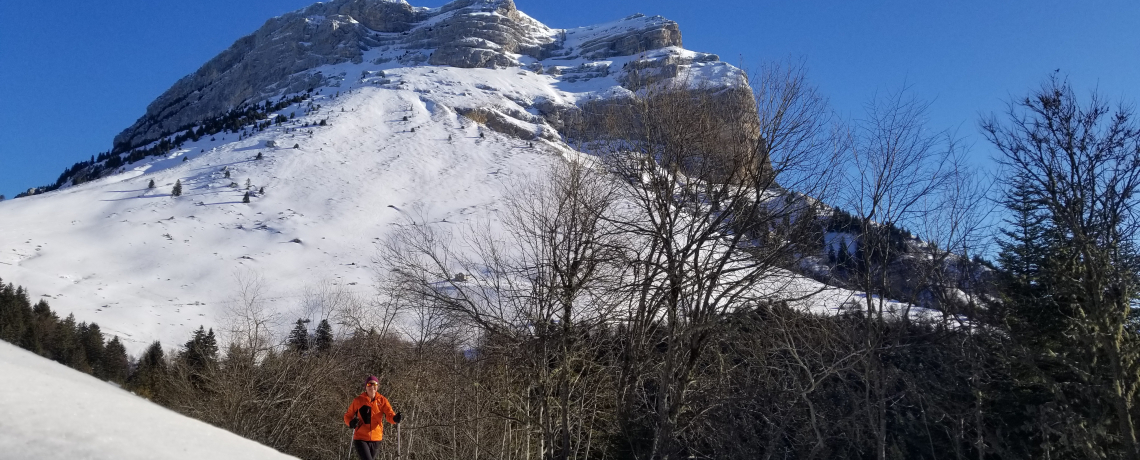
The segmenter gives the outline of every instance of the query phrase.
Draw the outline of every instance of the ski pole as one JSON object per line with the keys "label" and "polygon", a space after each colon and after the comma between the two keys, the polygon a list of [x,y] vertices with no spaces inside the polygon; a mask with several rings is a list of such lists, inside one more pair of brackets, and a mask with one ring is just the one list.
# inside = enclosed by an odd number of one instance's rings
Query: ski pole
{"label": "ski pole", "polygon": [[401,424],[396,424],[397,428],[397,460],[402,459],[401,440]]}
{"label": "ski pole", "polygon": [[353,445],[353,437],[355,430],[356,429],[350,428],[350,442],[348,446],[346,458],[347,460],[351,460],[352,449]]}
{"label": "ski pole", "polygon": [[351,460],[352,449],[353,445],[352,441],[353,431],[355,430],[350,430],[350,442],[348,446],[346,458],[347,460]]}

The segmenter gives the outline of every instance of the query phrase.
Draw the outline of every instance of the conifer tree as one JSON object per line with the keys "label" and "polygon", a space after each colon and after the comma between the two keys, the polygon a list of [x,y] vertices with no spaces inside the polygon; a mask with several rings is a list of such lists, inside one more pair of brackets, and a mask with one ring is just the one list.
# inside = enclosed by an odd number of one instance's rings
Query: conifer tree
{"label": "conifer tree", "polygon": [[172,190],[172,196],[177,197],[182,195],[182,185],[180,181],[181,180],[176,180],[176,182]]}
{"label": "conifer tree", "polygon": [[148,189],[154,189],[155,187],[155,183],[153,179],[151,179],[148,184]]}
{"label": "conifer tree", "polygon": [[246,191],[243,198],[243,203],[247,203],[247,204],[251,202],[250,199],[250,192],[248,191]]}
{"label": "conifer tree", "polygon": [[82,350],[87,367],[83,369],[85,371],[100,378],[104,378],[103,361],[105,345],[100,327],[95,323],[86,324],[81,322],[79,329],[79,345]]}
{"label": "conifer tree", "polygon": [[165,355],[160,341],[155,341],[147,348],[139,359],[135,368],[128,378],[127,387],[139,395],[153,400],[161,388],[167,372]]}
{"label": "conifer tree", "polygon": [[194,370],[200,372],[205,370],[209,366],[216,364],[218,348],[212,328],[207,332],[203,325],[193,333],[192,337],[184,346],[183,358],[189,367]]}
{"label": "conifer tree", "polygon": [[129,362],[124,345],[119,340],[116,335],[107,344],[104,350],[103,363],[102,367],[104,374],[102,378],[109,381],[121,384],[125,382],[128,376],[129,368]]}
{"label": "conifer tree", "polygon": [[333,341],[332,329],[327,319],[323,319],[319,324],[316,330],[315,337],[315,344],[317,351],[322,352],[328,351],[332,347]]}
{"label": "conifer tree", "polygon": [[302,319],[298,319],[294,328],[288,336],[287,343],[290,349],[296,352],[306,352],[309,348],[309,341],[308,332],[306,324],[307,320]]}
{"label": "conifer tree", "polygon": [[78,369],[85,366],[85,354],[79,346],[79,339],[78,326],[75,320],[74,314],[70,314],[65,319],[59,322],[48,339],[48,353],[50,358],[67,366]]}

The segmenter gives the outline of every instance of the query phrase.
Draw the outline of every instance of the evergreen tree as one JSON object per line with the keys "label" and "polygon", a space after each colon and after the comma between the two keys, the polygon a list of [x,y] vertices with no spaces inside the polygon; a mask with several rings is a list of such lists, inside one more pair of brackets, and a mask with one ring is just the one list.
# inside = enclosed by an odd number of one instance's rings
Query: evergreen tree
{"label": "evergreen tree", "polygon": [[5,340],[26,347],[22,339],[26,337],[31,327],[33,315],[31,306],[25,291],[16,287],[11,284],[5,285],[0,284],[0,340]]}
{"label": "evergreen tree", "polygon": [[210,366],[216,364],[218,349],[215,336],[212,330],[212,328],[208,331],[201,325],[200,328],[194,332],[192,338],[184,344],[183,359],[191,369],[200,372],[205,370]]}
{"label": "evergreen tree", "polygon": [[1048,244],[1045,240],[1047,236],[1047,217],[1038,198],[1034,196],[1034,192],[1023,180],[1015,183],[1002,201],[1002,205],[1009,210],[1010,216],[1004,219],[1005,227],[1001,229],[1002,237],[998,239],[999,252],[998,261],[1004,271],[1015,277],[1019,283],[1032,284],[1036,282],[1047,255]]}
{"label": "evergreen tree", "polygon": [[166,361],[161,342],[155,341],[147,348],[139,359],[134,370],[127,379],[127,387],[139,395],[153,400],[162,387],[167,371]]}
{"label": "evergreen tree", "polygon": [[294,328],[289,335],[287,340],[287,344],[290,349],[296,352],[306,352],[309,348],[309,338],[306,324],[307,320],[302,319],[298,319]]}
{"label": "evergreen tree", "polygon": [[1002,248],[1003,268],[1009,269],[1009,288],[1004,294],[1013,339],[1029,349],[1027,388],[1036,390],[1049,405],[1030,405],[1025,416],[1037,420],[1032,436],[1038,444],[1058,443],[1054,457],[1094,457],[1089,446],[1103,446],[1122,454],[1119,458],[1140,458],[1140,443],[1135,416],[1140,379],[1140,341],[1137,337],[1134,311],[1140,288],[1136,242],[1140,237],[1140,167],[1140,131],[1131,108],[1123,103],[1114,110],[1095,91],[1087,104],[1079,100],[1069,82],[1054,75],[1038,90],[1010,105],[1006,122],[991,116],[981,124],[987,139],[1000,151],[999,161],[1012,169],[1013,175],[1006,180],[1006,205],[1013,221]]}
{"label": "evergreen tree", "polygon": [[248,191],[246,191],[243,198],[243,203],[250,203],[250,192]]}
{"label": "evergreen tree", "polygon": [[153,179],[151,179],[148,184],[147,188],[150,189],[154,189],[155,187],[155,183]]}
{"label": "evergreen tree", "polygon": [[68,366],[77,369],[86,367],[85,351],[79,347],[79,330],[73,314],[69,314],[64,320],[60,321],[47,341],[47,349],[49,358]]}
{"label": "evergreen tree", "polygon": [[129,368],[129,362],[124,345],[119,340],[116,335],[107,344],[104,350],[102,366],[104,374],[102,378],[109,381],[121,384],[125,382],[128,376]]}
{"label": "evergreen tree", "polygon": [[79,327],[79,345],[82,350],[87,367],[82,370],[100,378],[105,378],[102,364],[105,350],[105,343],[99,326],[95,323],[86,324],[82,322]]}
{"label": "evergreen tree", "polygon": [[180,181],[181,180],[176,180],[176,182],[172,190],[172,196],[176,197],[181,196],[182,192],[182,185]]}
{"label": "evergreen tree", "polygon": [[50,308],[46,301],[42,299],[32,308],[31,325],[24,340],[20,345],[42,356],[49,356],[47,352],[48,340],[54,333],[55,329],[59,323],[59,318]]}
{"label": "evergreen tree", "polygon": [[322,319],[316,330],[315,337],[315,345],[318,352],[326,352],[331,348],[333,341],[332,329],[327,319]]}

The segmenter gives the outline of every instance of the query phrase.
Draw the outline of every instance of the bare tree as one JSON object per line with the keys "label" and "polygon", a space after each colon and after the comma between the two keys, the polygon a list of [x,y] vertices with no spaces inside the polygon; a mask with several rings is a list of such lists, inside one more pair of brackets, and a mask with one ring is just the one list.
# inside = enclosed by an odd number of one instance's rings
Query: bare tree
{"label": "bare tree", "polygon": [[275,335],[281,326],[281,319],[278,311],[269,304],[264,279],[254,271],[235,271],[233,275],[236,286],[236,296],[227,303],[223,320],[223,341],[248,351],[250,359],[255,362],[262,358],[277,345]]}
{"label": "bare tree", "polygon": [[[1043,352],[1042,367],[1061,365],[1077,378],[1049,375],[1056,396],[1087,414],[1087,423],[1064,425],[1075,430],[1070,447],[1084,456],[1099,457],[1105,453],[1094,445],[1119,443],[1129,459],[1140,459],[1140,447],[1133,418],[1140,381],[1136,378],[1140,353],[1131,321],[1138,296],[1137,234],[1140,224],[1137,195],[1140,190],[1140,130],[1134,120],[1133,107],[1122,104],[1113,108],[1094,91],[1086,104],[1080,101],[1069,82],[1055,75],[1024,99],[1010,103],[1004,121],[992,115],[981,123],[988,140],[1000,151],[999,159],[1010,171],[1009,190],[1019,187],[1045,216],[1055,241],[1047,243],[1049,264],[1042,281],[1050,286],[1049,296],[1037,305],[1037,315],[1058,315],[1063,328],[1057,347]],[[1111,437],[1101,433],[1101,429],[1115,433]]]}
{"label": "bare tree", "polygon": [[794,283],[787,268],[795,267],[799,258],[818,253],[822,247],[818,199],[825,199],[831,190],[840,152],[832,141],[825,101],[806,83],[802,67],[766,67],[752,92],[743,80],[733,89],[713,91],[680,78],[647,86],[624,102],[594,108],[600,112],[586,118],[605,119],[592,133],[586,130],[584,147],[604,159],[609,170],[622,179],[625,208],[615,225],[633,240],[625,256],[630,269],[624,282],[626,346],[620,378],[623,427],[636,429],[639,407],[649,407],[653,438],[646,451],[636,453],[647,458],[676,458],[682,454],[679,441],[702,411],[689,406],[690,395],[700,390],[693,373],[713,337],[713,326],[727,312],[766,300],[806,295],[790,289]]}
{"label": "bare tree", "polygon": [[513,356],[512,362],[523,366],[529,374],[515,391],[527,396],[521,400],[513,400],[504,410],[539,433],[536,449],[543,457],[564,458],[584,456],[590,445],[577,442],[588,432],[585,401],[600,390],[597,379],[604,375],[593,362],[591,333],[607,326],[613,309],[614,278],[620,270],[621,235],[606,216],[611,212],[615,190],[613,182],[602,172],[580,162],[555,163],[549,176],[513,185],[499,232],[487,222],[468,231],[458,245],[449,234],[419,223],[410,223],[390,241],[379,258],[392,275],[393,288],[406,293],[405,298],[436,311],[419,309],[420,337],[443,326],[454,328],[456,320],[475,328],[480,351]]}

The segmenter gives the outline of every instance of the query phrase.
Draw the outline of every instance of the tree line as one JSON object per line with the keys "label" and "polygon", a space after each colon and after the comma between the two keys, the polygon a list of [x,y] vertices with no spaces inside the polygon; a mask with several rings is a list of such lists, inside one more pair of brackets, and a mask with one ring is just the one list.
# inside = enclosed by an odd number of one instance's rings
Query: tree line
{"label": "tree line", "polygon": [[129,372],[129,363],[125,347],[116,336],[107,341],[97,323],[77,322],[72,314],[61,320],[44,299],[39,300],[33,306],[24,287],[0,283],[0,340],[6,341],[75,369],[108,381],[123,384],[127,379]]}

